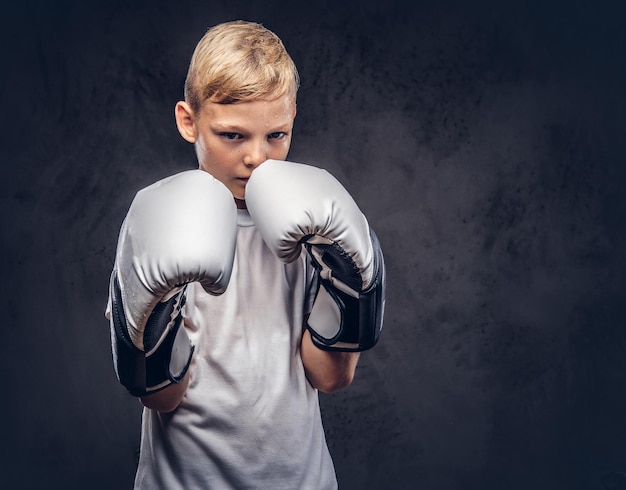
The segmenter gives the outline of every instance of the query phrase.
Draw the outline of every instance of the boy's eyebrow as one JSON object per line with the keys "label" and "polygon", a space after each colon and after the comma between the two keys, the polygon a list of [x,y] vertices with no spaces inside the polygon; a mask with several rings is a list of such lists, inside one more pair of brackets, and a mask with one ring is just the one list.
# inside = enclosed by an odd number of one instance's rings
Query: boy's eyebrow
{"label": "boy's eyebrow", "polygon": [[225,131],[240,132],[244,129],[240,126],[235,124],[223,123],[212,123],[211,126],[214,129],[220,131]]}
{"label": "boy's eyebrow", "polygon": [[[215,130],[219,131],[232,132],[236,132],[245,133],[250,131],[249,129],[236,123],[220,122],[212,122],[211,127]],[[268,124],[266,128],[267,131],[272,132],[290,129],[291,127],[291,121],[283,121],[285,122],[280,122],[272,126]]]}

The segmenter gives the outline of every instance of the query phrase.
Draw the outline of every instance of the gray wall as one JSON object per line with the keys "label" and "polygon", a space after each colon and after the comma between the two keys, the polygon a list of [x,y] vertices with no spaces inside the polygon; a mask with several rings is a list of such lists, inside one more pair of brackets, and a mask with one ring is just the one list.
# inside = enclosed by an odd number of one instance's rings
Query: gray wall
{"label": "gray wall", "polygon": [[0,438],[0,484],[6,488],[130,488],[133,476],[140,424],[140,406],[116,382],[111,364],[108,326],[102,315],[118,229],[135,191],[155,180],[195,165],[193,149],[178,136],[172,116],[193,47],[209,25],[238,18],[260,21],[281,36],[301,71],[302,83],[291,159],[327,167],[351,191],[377,231],[386,253],[389,283],[385,331],[379,346],[363,355],[354,384],[342,393],[321,397],[327,435],[342,488],[501,489],[626,489],[626,345],[624,153],[626,58],[624,9],[615,2],[491,2],[310,2],[309,7],[288,2],[24,1],[2,6],[1,154],[0,202],[3,210],[0,363],[2,382]]}

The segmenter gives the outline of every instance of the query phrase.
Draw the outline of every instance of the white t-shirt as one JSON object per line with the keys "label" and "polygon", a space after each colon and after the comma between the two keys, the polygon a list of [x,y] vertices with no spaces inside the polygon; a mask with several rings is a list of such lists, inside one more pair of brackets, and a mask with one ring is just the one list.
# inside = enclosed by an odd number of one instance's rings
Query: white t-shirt
{"label": "white t-shirt", "polygon": [[197,282],[188,286],[184,317],[184,324],[195,350],[190,369],[190,384],[181,405],[169,415],[144,408],[140,458],[135,484],[138,489],[286,489],[335,489],[337,485],[334,468],[325,440],[317,392],[306,379],[300,353],[303,319],[310,308],[313,272],[305,253],[292,264],[283,264],[267,248],[246,210],[239,210],[237,248],[232,276],[226,292],[220,296],[209,296]]}

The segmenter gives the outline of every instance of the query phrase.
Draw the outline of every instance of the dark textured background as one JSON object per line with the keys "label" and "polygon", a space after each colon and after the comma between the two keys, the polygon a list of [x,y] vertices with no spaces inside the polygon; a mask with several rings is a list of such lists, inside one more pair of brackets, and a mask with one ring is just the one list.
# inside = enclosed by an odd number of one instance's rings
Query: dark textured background
{"label": "dark textured background", "polygon": [[377,231],[386,252],[389,283],[385,334],[378,346],[363,356],[353,386],[340,393],[322,397],[325,427],[343,489],[626,489],[626,347],[625,164],[626,11],[616,2],[310,2],[257,2],[24,0],[2,5],[0,94],[2,98],[0,203],[3,211],[0,358],[1,387],[0,484],[3,488],[129,489],[133,478],[140,419],[139,405],[117,384],[111,365],[108,326],[102,315],[118,229],[135,191],[155,180],[195,165],[193,149],[177,135],[173,115],[193,48],[208,26],[237,18],[260,21],[281,36],[302,74],[302,84],[291,159],[325,166],[349,188]]}

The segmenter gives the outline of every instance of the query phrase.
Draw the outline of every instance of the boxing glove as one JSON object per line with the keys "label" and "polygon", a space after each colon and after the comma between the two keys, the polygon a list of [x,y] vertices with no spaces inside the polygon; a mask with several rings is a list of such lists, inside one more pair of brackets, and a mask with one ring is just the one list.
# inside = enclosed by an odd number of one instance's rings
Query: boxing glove
{"label": "boxing glove", "polygon": [[246,186],[245,197],[247,207],[267,246],[283,261],[291,262],[299,256],[304,245],[317,272],[316,294],[307,323],[313,341],[320,349],[343,351],[364,351],[375,345],[382,330],[385,300],[385,269],[383,255],[377,238],[357,205],[344,187],[324,169],[292,162],[268,160],[254,170]]}
{"label": "boxing glove", "polygon": [[225,291],[231,274],[236,242],[236,207],[231,193],[223,184],[204,171],[190,170],[161,180],[138,192],[121,227],[110,285],[111,314],[110,321],[114,366],[119,380],[133,396],[145,396],[182,380],[191,362],[193,348],[182,324],[181,310],[184,304],[186,284],[198,281],[208,293],[218,295]]}

